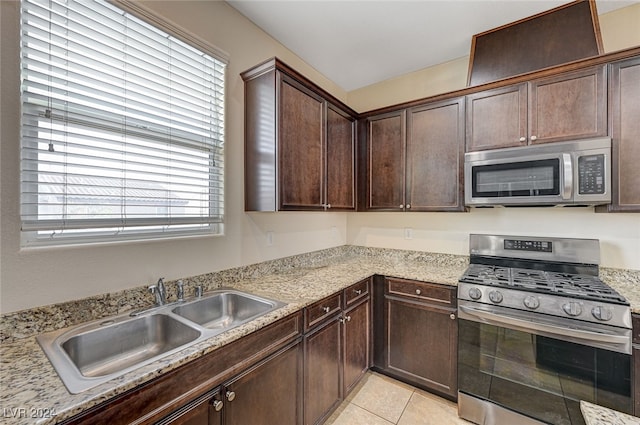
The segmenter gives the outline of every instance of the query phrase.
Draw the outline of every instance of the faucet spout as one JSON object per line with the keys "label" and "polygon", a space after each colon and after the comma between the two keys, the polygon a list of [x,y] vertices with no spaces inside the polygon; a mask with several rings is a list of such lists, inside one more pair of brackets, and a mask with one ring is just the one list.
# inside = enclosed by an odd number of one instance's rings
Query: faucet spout
{"label": "faucet spout", "polygon": [[157,288],[156,293],[156,302],[158,305],[162,305],[166,304],[166,290],[164,284],[164,278],[160,277],[156,285]]}

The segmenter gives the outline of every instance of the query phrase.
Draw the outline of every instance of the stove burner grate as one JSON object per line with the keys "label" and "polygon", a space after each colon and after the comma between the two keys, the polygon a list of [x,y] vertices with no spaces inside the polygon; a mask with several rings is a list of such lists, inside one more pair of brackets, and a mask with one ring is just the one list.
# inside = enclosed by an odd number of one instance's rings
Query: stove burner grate
{"label": "stove burner grate", "polygon": [[471,264],[460,280],[462,282],[484,285],[508,287],[512,289],[542,293],[621,304],[628,304],[627,300],[595,276],[576,274],[553,272],[539,270],[516,268],[479,264]]}

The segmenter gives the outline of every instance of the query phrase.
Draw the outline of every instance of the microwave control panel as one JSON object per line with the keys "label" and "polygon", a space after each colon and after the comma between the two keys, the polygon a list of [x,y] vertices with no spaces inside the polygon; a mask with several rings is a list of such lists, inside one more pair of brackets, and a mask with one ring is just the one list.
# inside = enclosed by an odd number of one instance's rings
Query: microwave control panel
{"label": "microwave control panel", "polygon": [[590,155],[580,156],[578,159],[578,193],[582,195],[599,194],[605,193],[605,155],[601,154],[594,155]]}

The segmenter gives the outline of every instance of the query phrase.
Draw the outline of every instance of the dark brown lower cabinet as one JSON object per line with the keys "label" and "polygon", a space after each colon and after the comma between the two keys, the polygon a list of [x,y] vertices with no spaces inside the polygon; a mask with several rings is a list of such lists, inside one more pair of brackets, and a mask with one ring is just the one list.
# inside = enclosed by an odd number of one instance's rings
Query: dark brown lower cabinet
{"label": "dark brown lower cabinet", "polygon": [[383,301],[377,304],[383,314],[376,318],[375,366],[377,370],[418,387],[437,393],[450,399],[457,398],[457,330],[455,289],[448,286],[391,278],[386,278]]}
{"label": "dark brown lower cabinet", "polygon": [[301,377],[302,360],[301,341],[297,341],[292,345],[273,355],[240,375],[175,412],[158,423],[158,425],[242,425],[300,424],[302,416]]}
{"label": "dark brown lower cabinet", "polygon": [[640,416],[640,314],[632,314],[632,320],[633,336],[632,340],[633,344],[632,357],[632,383],[633,411],[635,416]]}
{"label": "dark brown lower cabinet", "polygon": [[339,316],[334,316],[328,321],[314,329],[304,337],[304,351],[305,355],[304,366],[305,371],[304,376],[305,405],[304,410],[304,421],[306,425],[322,423],[342,401],[342,385],[340,380],[341,362],[341,325]]}
{"label": "dark brown lower cabinet", "polygon": [[369,297],[367,297],[365,301],[354,307],[348,310],[344,314],[344,328],[343,337],[344,356],[343,387],[345,396],[351,391],[369,369],[370,365],[371,318],[371,311]]}

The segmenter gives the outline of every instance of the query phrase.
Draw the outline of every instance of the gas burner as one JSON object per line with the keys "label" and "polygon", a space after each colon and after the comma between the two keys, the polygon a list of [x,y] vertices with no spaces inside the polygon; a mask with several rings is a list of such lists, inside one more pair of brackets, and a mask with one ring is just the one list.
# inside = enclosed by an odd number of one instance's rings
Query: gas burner
{"label": "gas burner", "polygon": [[533,269],[513,268],[493,265],[477,264],[472,263],[459,281],[462,282],[490,286],[502,287],[531,292],[564,296],[573,298],[627,305],[626,299],[604,283],[597,276],[559,272],[553,272]]}

